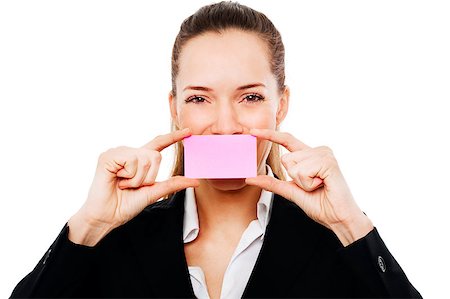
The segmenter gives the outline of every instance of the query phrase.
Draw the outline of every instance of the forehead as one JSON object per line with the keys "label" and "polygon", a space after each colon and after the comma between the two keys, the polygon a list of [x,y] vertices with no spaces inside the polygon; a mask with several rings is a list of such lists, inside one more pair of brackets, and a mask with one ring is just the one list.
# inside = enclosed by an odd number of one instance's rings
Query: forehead
{"label": "forehead", "polygon": [[271,73],[268,52],[268,48],[265,42],[255,33],[238,30],[227,30],[221,33],[211,32],[207,32],[188,41],[182,48],[179,63],[179,72],[177,80],[180,84],[186,81],[190,83],[197,83],[214,85],[219,82],[238,83],[245,81],[266,81],[273,77]]}

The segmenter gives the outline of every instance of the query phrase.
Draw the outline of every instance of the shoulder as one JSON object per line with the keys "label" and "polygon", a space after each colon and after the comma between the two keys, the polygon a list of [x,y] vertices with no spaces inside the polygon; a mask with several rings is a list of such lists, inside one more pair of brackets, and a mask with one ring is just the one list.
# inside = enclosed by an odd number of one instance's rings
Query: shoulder
{"label": "shoulder", "polygon": [[139,238],[143,237],[148,238],[158,238],[166,234],[176,234],[182,229],[184,210],[184,200],[185,190],[181,190],[173,195],[171,198],[158,201],[148,206],[139,214],[128,222],[112,231],[105,239],[103,243],[109,243],[108,240],[113,241],[115,240],[121,242],[125,238]]}
{"label": "shoulder", "polygon": [[291,201],[279,195],[275,194],[269,223],[272,227],[272,229],[283,235],[289,235],[291,239],[298,239],[302,242],[308,240],[312,242],[313,240],[322,243],[322,245],[335,250],[341,247],[342,245],[336,235],[330,230],[324,226],[310,218],[300,207]]}
{"label": "shoulder", "polygon": [[161,199],[152,204],[148,206],[130,222],[138,222],[152,217],[156,217],[161,216],[166,217],[172,215],[178,215],[184,213],[184,207],[185,189],[184,189],[177,192],[168,199]]}
{"label": "shoulder", "polygon": [[311,229],[320,229],[322,226],[307,216],[307,214],[297,205],[293,202],[275,193],[274,196],[271,212],[271,218],[272,222],[281,223],[285,223],[285,225],[294,225],[295,228],[299,226],[304,227],[308,227]]}
{"label": "shoulder", "polygon": [[169,222],[173,222],[177,220],[182,220],[184,212],[184,208],[185,188],[184,190],[179,191],[169,198],[167,199],[162,199],[148,206],[139,214],[133,219],[129,223],[130,227],[131,226],[154,223],[156,222],[161,225],[162,224],[166,224]]}

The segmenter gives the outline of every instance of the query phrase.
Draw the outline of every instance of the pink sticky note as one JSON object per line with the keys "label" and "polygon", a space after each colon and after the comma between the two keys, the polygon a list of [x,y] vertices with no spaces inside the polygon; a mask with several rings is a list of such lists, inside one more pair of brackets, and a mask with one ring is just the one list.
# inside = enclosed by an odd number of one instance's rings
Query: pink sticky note
{"label": "pink sticky note", "polygon": [[257,173],[257,146],[256,137],[251,135],[191,135],[183,140],[184,148],[184,164],[185,176],[191,178],[238,178],[255,177]]}

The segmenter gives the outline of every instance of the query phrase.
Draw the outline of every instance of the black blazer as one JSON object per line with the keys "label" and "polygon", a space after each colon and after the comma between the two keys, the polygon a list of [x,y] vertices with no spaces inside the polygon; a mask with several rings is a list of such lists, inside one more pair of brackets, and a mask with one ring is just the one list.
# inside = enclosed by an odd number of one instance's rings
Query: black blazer
{"label": "black blazer", "polygon": [[[68,230],[66,226],[33,271],[18,284],[12,293],[12,297],[194,297],[185,255],[182,235],[183,225],[185,189],[168,199],[154,203],[129,222],[113,231],[94,247],[88,247],[72,243],[67,239]],[[342,246],[333,232],[311,220],[297,205],[275,194],[271,215],[261,250],[245,290],[243,297],[295,297],[398,297],[421,298],[385,245],[375,229],[365,237],[346,247]]]}

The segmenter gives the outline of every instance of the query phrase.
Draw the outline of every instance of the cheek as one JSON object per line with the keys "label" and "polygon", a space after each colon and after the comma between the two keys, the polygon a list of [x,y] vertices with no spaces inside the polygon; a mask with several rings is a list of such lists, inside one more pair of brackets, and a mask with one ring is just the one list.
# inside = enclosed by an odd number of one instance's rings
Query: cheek
{"label": "cheek", "polygon": [[206,111],[202,111],[198,109],[189,109],[192,107],[185,106],[181,108],[180,107],[178,115],[179,121],[181,128],[190,127],[194,134],[197,134],[205,129],[211,121],[211,117],[212,117],[211,113],[207,113]]}
{"label": "cheek", "polygon": [[[260,129],[269,129],[276,130],[276,111],[271,106],[267,105],[262,105],[259,107],[254,107],[258,109],[249,109],[243,112],[240,116],[240,121],[241,125],[245,128],[245,131],[248,131],[253,128]],[[258,141],[258,149],[259,147],[259,139]]]}
{"label": "cheek", "polygon": [[260,111],[252,113],[246,113],[242,115],[241,120],[242,126],[243,124],[246,128],[275,129],[276,127],[276,119],[275,112],[274,114],[271,110],[267,110],[265,111]]}
{"label": "cheek", "polygon": [[[260,113],[256,114],[248,115],[245,121],[248,125],[249,128],[259,128],[276,130],[276,110],[272,108],[267,108],[264,112],[260,111]],[[257,153],[258,167],[263,161],[263,159],[266,159],[271,148],[272,143],[266,140],[257,138]]]}

